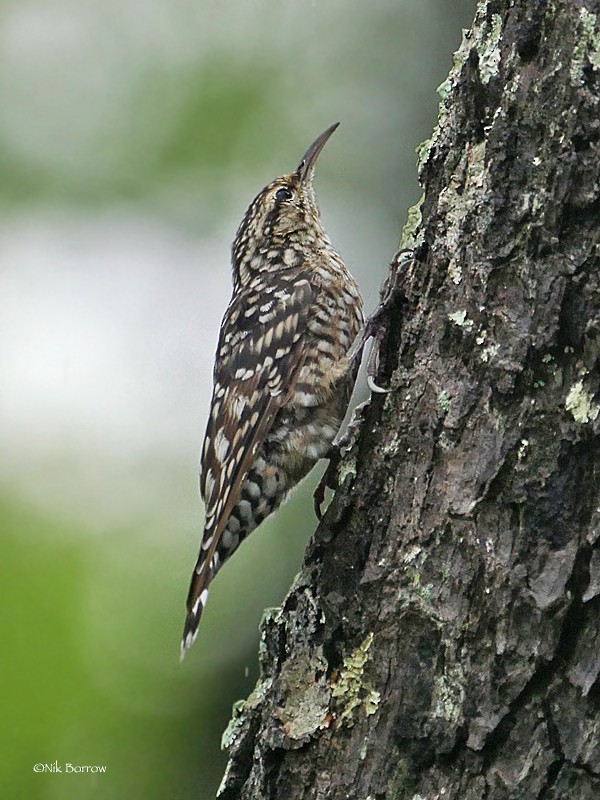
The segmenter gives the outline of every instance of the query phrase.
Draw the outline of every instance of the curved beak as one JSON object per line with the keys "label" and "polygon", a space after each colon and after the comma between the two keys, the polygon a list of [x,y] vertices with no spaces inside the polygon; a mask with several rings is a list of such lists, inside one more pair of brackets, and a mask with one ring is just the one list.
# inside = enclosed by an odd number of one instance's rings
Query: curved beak
{"label": "curved beak", "polygon": [[297,172],[302,182],[310,182],[316,161],[321,151],[328,140],[340,123],[336,122],[321,134],[310,146],[303,157],[298,167]]}

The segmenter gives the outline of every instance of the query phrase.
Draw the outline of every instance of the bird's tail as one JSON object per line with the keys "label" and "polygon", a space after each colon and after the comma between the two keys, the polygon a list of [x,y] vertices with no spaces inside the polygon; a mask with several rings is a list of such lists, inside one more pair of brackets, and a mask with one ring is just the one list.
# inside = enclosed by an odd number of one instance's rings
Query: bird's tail
{"label": "bird's tail", "polygon": [[187,601],[187,610],[181,645],[180,659],[183,660],[187,651],[195,641],[198,631],[200,620],[208,598],[208,588],[214,574],[211,564],[203,559],[199,559],[192,576]]}

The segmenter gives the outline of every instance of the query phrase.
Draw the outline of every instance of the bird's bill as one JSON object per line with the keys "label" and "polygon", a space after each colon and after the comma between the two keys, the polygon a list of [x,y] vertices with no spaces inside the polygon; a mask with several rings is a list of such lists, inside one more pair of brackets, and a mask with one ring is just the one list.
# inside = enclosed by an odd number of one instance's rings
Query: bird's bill
{"label": "bird's bill", "polygon": [[311,179],[316,161],[321,151],[333,133],[338,127],[340,123],[336,122],[328,128],[321,134],[317,138],[308,149],[302,159],[298,167],[297,172],[301,180],[305,182]]}

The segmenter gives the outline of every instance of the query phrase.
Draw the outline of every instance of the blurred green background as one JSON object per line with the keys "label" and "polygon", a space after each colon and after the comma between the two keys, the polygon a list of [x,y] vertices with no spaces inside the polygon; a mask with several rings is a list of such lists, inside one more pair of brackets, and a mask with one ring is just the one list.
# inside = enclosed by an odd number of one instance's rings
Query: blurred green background
{"label": "blurred green background", "polygon": [[[0,10],[0,524],[2,528],[0,690],[0,798],[176,798],[201,800],[214,797],[226,761],[219,744],[234,701],[248,694],[256,678],[258,627],[263,608],[280,603],[301,561],[303,549],[315,526],[311,498],[314,480],[305,482],[285,508],[242,547],[216,580],[198,640],[183,666],[178,661],[183,606],[203,520],[195,472],[209,401],[213,356],[220,318],[230,296],[229,247],[239,221],[256,191],[272,178],[294,168],[309,143],[334,120],[343,122],[320,158],[316,187],[327,229],[364,290],[367,308],[372,309],[409,206],[418,199],[414,148],[429,135],[437,114],[436,88],[446,76],[463,27],[470,25],[475,0],[314,0],[169,0],[2,0]],[[32,768],[38,763],[106,765],[106,774],[35,774]]]}

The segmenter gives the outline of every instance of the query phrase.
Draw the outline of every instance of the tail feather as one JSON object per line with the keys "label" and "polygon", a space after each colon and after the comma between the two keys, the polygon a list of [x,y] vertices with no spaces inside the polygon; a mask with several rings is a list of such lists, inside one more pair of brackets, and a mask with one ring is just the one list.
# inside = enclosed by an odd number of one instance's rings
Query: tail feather
{"label": "tail feather", "polygon": [[187,610],[181,645],[180,660],[183,660],[188,650],[194,642],[197,636],[200,620],[208,599],[208,588],[212,575],[205,575],[206,562],[198,564],[193,574],[187,600]]}

